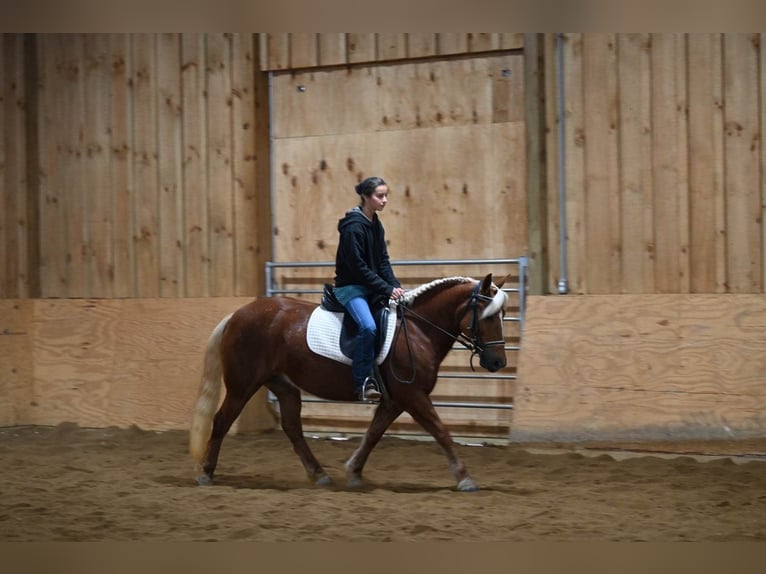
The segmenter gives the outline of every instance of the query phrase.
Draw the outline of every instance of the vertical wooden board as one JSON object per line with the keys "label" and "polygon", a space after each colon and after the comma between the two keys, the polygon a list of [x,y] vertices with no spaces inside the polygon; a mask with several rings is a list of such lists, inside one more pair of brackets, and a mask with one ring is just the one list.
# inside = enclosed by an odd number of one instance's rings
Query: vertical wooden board
{"label": "vertical wooden board", "polygon": [[318,34],[318,64],[321,66],[329,66],[346,64],[348,62],[347,53],[347,34],[343,33],[335,33],[323,32]]}
{"label": "vertical wooden board", "polygon": [[182,177],[184,188],[183,198],[184,244],[185,248],[184,269],[185,297],[199,297],[209,295],[210,280],[209,275],[210,269],[208,207],[208,196],[210,190],[207,184],[207,149],[205,134],[207,108],[205,94],[206,63],[205,58],[205,34],[184,33],[182,37],[181,74],[183,148],[182,169]]}
{"label": "vertical wooden board", "polygon": [[232,153],[231,36],[227,34],[210,34],[207,39],[207,141],[210,196],[209,201],[211,273],[211,296],[221,296],[230,294],[233,285],[234,249],[232,174]]}
{"label": "vertical wooden board", "polygon": [[0,426],[9,426],[29,424],[28,413],[33,398],[32,393],[33,362],[31,325],[34,301],[29,299],[10,299],[2,298],[0,302],[0,395],[3,399],[0,403]]}
{"label": "vertical wooden board", "polygon": [[19,34],[4,34],[0,46],[0,129],[3,135],[0,141],[0,233],[0,240],[3,244],[0,248],[0,297],[21,297],[26,294],[29,271],[27,257],[27,207],[26,148],[27,144],[25,130],[27,99],[25,92],[23,35]]}
{"label": "vertical wooden board", "polygon": [[561,150],[559,146],[564,143],[560,140],[560,122],[565,120],[559,117],[559,70],[557,33],[546,33],[543,40],[544,47],[543,70],[545,80],[544,97],[545,106],[544,110],[546,130],[544,146],[547,151],[546,171],[547,195],[546,213],[548,218],[547,223],[548,266],[549,276],[547,280],[547,287],[543,292],[556,293],[559,278],[563,278],[561,235],[564,231],[561,224],[561,215],[560,179],[564,174],[559,173],[560,156]]}
{"label": "vertical wooden board", "polygon": [[588,293],[587,273],[588,259],[586,244],[586,218],[585,145],[583,68],[583,36],[579,34],[564,34],[564,67],[565,111],[566,123],[565,127],[566,185],[565,193],[566,221],[567,228],[566,235],[567,259],[570,293]]}
{"label": "vertical wooden board", "polygon": [[347,33],[348,63],[370,62],[376,59],[376,37],[374,33]]}
{"label": "vertical wooden board", "polygon": [[161,297],[174,297],[183,296],[185,292],[184,283],[185,270],[184,265],[182,201],[183,201],[182,178],[182,123],[183,107],[181,91],[181,61],[180,34],[159,34],[157,38],[157,115],[159,210],[159,291]]}
{"label": "vertical wooden board", "polygon": [[500,33],[468,33],[468,51],[473,52],[478,52],[496,50],[500,47]]}
{"label": "vertical wooden board", "polygon": [[85,224],[88,228],[87,261],[90,278],[90,296],[111,298],[114,294],[113,273],[113,188],[110,173],[110,155],[111,143],[109,135],[111,79],[111,63],[108,34],[89,34],[84,36],[83,46],[85,58],[84,75],[84,125],[83,189],[88,198],[88,212]]}
{"label": "vertical wooden board", "polygon": [[385,60],[402,59],[407,57],[407,44],[406,33],[377,33],[376,36],[377,49],[376,60]]}
{"label": "vertical wooden board", "polygon": [[317,66],[319,62],[318,55],[318,34],[305,32],[291,32],[289,35],[289,52],[290,56],[289,61],[291,69]]}
{"label": "vertical wooden board", "polygon": [[262,68],[268,70],[278,70],[287,69],[289,66],[290,44],[289,39],[289,33],[281,32],[283,33],[261,33],[262,41],[265,45],[262,51]]}
{"label": "vertical wooden board", "polygon": [[436,33],[422,33],[407,33],[407,54],[408,58],[417,58],[428,57],[436,55]]}
{"label": "vertical wooden board", "polygon": [[680,247],[678,224],[681,214],[679,202],[682,196],[681,183],[679,142],[681,138],[678,107],[679,91],[676,63],[678,44],[676,34],[652,34],[652,86],[653,160],[654,176],[656,269],[655,267],[656,290],[661,293],[675,293],[681,290],[679,259]]}
{"label": "vertical wooden board", "polygon": [[132,109],[133,93],[132,70],[132,44],[130,34],[110,34],[110,74],[109,126],[110,144],[109,177],[111,181],[112,199],[112,253],[113,297],[126,297],[135,295],[133,216],[135,212],[134,201],[133,169],[134,153],[132,135]]}
{"label": "vertical wooden board", "polygon": [[[760,145],[760,159],[761,175],[760,184],[762,192],[762,212],[760,221],[761,233],[761,244],[765,250],[766,248],[766,145],[763,144],[763,135],[766,130],[766,34],[763,33],[759,35],[759,53],[758,53],[760,68],[760,83],[758,87],[758,91],[760,100],[760,128],[761,132]],[[766,261],[762,265],[762,284],[766,289]]]}
{"label": "vertical wooden board", "polygon": [[622,267],[622,293],[647,293],[653,291],[653,216],[651,165],[650,67],[648,34],[619,34],[618,39],[619,124],[619,168],[621,205]]}
{"label": "vertical wooden board", "polygon": [[718,154],[722,137],[721,89],[722,73],[720,57],[721,45],[719,34],[690,34],[688,41],[689,160],[690,216],[690,284],[692,292],[703,293],[720,292],[723,286],[719,281],[719,270],[723,263],[721,258],[723,254],[719,247],[723,233],[720,223],[723,216],[722,157]]}
{"label": "vertical wooden board", "polygon": [[492,83],[492,122],[522,121],[526,118],[524,92],[524,55],[509,55],[507,56],[488,58],[489,67],[488,74]]}
{"label": "vertical wooden board", "polygon": [[748,34],[725,34],[724,39],[724,64],[726,72],[724,77],[725,125],[726,205],[727,253],[728,273],[727,282],[730,292],[739,293],[761,292],[762,260],[761,235],[760,229],[761,221],[759,163],[760,158],[759,125],[752,119],[758,117],[758,54],[754,45],[755,36]]}
{"label": "vertical wooden board", "polygon": [[63,189],[61,163],[59,159],[59,151],[62,145],[62,137],[59,131],[59,120],[64,116],[64,100],[62,93],[61,75],[64,67],[64,44],[66,35],[47,34],[38,36],[38,59],[40,72],[39,107],[41,116],[39,129],[40,155],[40,239],[41,252],[40,257],[41,268],[40,273],[41,297],[64,297],[67,293],[66,245],[65,234],[66,208],[66,198]]}
{"label": "vertical wooden board", "polygon": [[511,49],[523,49],[524,45],[524,33],[499,33],[499,48],[504,50]]}
{"label": "vertical wooden board", "polygon": [[258,262],[256,257],[257,241],[256,217],[258,208],[255,191],[256,154],[255,149],[255,79],[253,41],[253,34],[235,34],[233,38],[232,52],[233,140],[233,172],[235,251],[235,269],[234,294],[238,296],[255,295],[258,289],[256,281],[259,275]]}
{"label": "vertical wooden board", "polygon": [[438,55],[445,55],[463,53],[468,51],[468,35],[465,33],[456,33],[437,33],[436,42]]}
{"label": "vertical wooden board", "polygon": [[615,111],[616,107],[616,95],[614,91],[614,80],[616,69],[613,37],[606,34],[586,34],[583,51],[584,69],[583,79],[585,91],[585,138],[587,145],[585,152],[587,229],[586,234],[588,289],[590,293],[608,293],[619,288],[620,269],[619,260],[619,195],[614,192],[617,188]]}
{"label": "vertical wooden board", "polygon": [[156,36],[152,34],[141,34],[133,36],[133,126],[133,179],[135,192],[133,237],[134,243],[136,286],[136,297],[151,297],[158,296],[160,291],[159,196],[158,183],[157,112],[156,43]]}
{"label": "vertical wooden board", "polygon": [[82,300],[37,301],[33,323],[34,383],[33,404],[30,408],[30,424],[53,425],[63,422],[76,422],[83,426],[103,427],[111,424],[108,418],[108,396],[113,374],[120,366],[116,363],[115,349],[118,341],[117,322],[122,303],[117,300],[107,301]]}
{"label": "vertical wooden board", "polygon": [[64,116],[59,119],[62,141],[60,160],[62,164],[61,177],[66,200],[66,255],[68,282],[67,297],[84,297],[90,295],[90,280],[88,264],[88,247],[90,230],[87,224],[89,215],[89,198],[84,186],[85,164],[84,159],[85,155],[84,126],[85,122],[84,99],[84,80],[85,72],[84,39],[85,35],[73,34],[65,36],[65,62],[66,72],[59,96],[64,99]]}

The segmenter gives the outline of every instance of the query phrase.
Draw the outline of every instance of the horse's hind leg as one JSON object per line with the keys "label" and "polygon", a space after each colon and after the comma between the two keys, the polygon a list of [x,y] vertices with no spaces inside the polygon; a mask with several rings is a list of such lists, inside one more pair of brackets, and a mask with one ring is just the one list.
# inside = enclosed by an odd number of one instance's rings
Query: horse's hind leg
{"label": "horse's hind leg", "polygon": [[256,386],[245,395],[237,396],[227,390],[224,400],[214,418],[212,432],[202,464],[203,473],[197,479],[197,483],[203,486],[212,484],[214,474],[223,440],[234,422],[241,412],[247,402],[260,386]]}
{"label": "horse's hind leg", "polygon": [[332,479],[328,476],[319,462],[314,455],[304,437],[301,419],[301,410],[302,402],[300,392],[290,381],[281,376],[275,376],[264,385],[272,391],[279,401],[281,426],[293,445],[293,449],[300,459],[310,480],[317,486],[327,486],[332,485]]}
{"label": "horse's hind leg", "polygon": [[362,475],[362,471],[369,455],[393,421],[402,413],[403,409],[397,404],[389,400],[383,402],[378,406],[368,429],[363,437],[360,445],[345,464],[348,487],[357,488],[363,486]]}
{"label": "horse's hind leg", "polygon": [[438,415],[429,397],[424,395],[413,395],[413,400],[406,409],[416,422],[422,426],[428,433],[432,435],[441,447],[447,458],[450,469],[457,483],[458,491],[475,491],[479,489],[470,476],[464,464],[457,454],[454,441]]}

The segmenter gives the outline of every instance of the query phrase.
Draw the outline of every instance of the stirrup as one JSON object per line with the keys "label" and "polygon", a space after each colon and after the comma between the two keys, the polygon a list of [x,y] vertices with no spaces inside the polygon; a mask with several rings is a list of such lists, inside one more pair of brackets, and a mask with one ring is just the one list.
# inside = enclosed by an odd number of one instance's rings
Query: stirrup
{"label": "stirrup", "polygon": [[361,389],[357,392],[356,399],[363,402],[377,402],[381,399],[382,395],[378,387],[377,381],[372,377],[367,377],[364,382]]}

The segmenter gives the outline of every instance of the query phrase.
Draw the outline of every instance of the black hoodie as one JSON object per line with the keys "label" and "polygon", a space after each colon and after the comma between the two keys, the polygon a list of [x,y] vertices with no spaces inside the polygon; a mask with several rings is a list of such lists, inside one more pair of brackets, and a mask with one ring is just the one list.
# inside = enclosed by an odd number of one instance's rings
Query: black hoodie
{"label": "black hoodie", "polygon": [[392,270],[385,241],[385,233],[377,214],[373,214],[372,222],[367,218],[358,206],[348,212],[338,221],[339,241],[336,257],[336,265],[335,286],[360,285],[368,288],[373,296],[389,298],[394,288],[401,287]]}

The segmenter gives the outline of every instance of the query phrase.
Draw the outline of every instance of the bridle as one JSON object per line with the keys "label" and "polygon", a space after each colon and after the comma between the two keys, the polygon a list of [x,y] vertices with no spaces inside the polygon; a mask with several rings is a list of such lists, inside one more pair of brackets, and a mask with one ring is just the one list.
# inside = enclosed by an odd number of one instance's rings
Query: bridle
{"label": "bridle", "polygon": [[458,320],[458,325],[462,325],[463,320],[468,313],[472,314],[468,329],[470,336],[461,330],[456,336],[404,305],[397,305],[397,314],[401,321],[401,329],[397,331],[392,348],[396,348],[396,342],[401,332],[404,332],[409,356],[412,367],[412,374],[409,380],[400,379],[394,372],[394,377],[401,383],[412,383],[415,376],[415,369],[407,325],[407,314],[411,315],[419,319],[443,334],[460,343],[471,352],[469,362],[471,369],[475,371],[473,360],[475,356],[481,355],[487,347],[505,345],[505,340],[487,341],[482,341],[478,326],[480,315],[479,302],[491,302],[493,298],[479,293],[481,283],[477,283],[473,289],[470,298]]}

